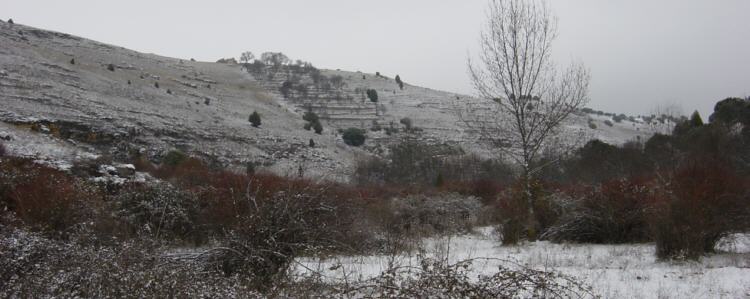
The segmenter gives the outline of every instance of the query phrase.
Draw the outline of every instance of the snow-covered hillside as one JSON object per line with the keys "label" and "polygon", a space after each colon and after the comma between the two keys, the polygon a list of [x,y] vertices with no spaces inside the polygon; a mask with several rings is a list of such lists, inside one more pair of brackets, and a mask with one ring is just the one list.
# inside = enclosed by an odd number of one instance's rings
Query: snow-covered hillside
{"label": "snow-covered hillside", "polygon": [[[472,151],[475,139],[466,133],[454,110],[457,104],[472,99],[468,96],[438,91],[406,84],[402,91],[394,79],[367,73],[323,70],[325,77],[342,77],[343,83],[337,92],[342,95],[334,101],[330,97],[286,99],[277,92],[284,79],[255,77],[239,65],[197,61],[146,54],[70,35],[0,21],[0,121],[4,122],[3,131],[17,136],[6,142],[11,150],[24,155],[63,159],[54,144],[67,148],[64,152],[111,156],[122,161],[138,151],[155,159],[172,149],[179,149],[217,162],[225,166],[241,167],[252,162],[278,173],[296,173],[301,164],[311,174],[324,174],[331,179],[345,179],[356,157],[367,154],[367,150],[345,146],[336,129],[353,126],[370,129],[374,126],[401,127],[400,120],[409,117],[425,139],[437,143],[452,142]],[[601,116],[582,113],[569,121],[565,126],[572,130],[584,129],[591,136],[616,144],[647,137],[657,131],[668,130],[669,124],[658,126],[628,121],[607,126]],[[303,128],[302,113],[312,108],[322,115],[325,129],[320,136]],[[56,137],[54,141],[29,152],[28,140],[49,140],[28,138],[27,134],[40,134]],[[394,138],[383,131],[368,131],[369,145],[385,142]],[[262,124],[258,129],[250,125],[247,118],[254,110],[261,114]],[[376,90],[379,96],[378,103],[371,103],[364,94],[367,89]],[[314,139],[315,147],[309,147],[309,140]],[[13,133],[19,130],[32,133]],[[598,124],[594,130],[590,122]]]}

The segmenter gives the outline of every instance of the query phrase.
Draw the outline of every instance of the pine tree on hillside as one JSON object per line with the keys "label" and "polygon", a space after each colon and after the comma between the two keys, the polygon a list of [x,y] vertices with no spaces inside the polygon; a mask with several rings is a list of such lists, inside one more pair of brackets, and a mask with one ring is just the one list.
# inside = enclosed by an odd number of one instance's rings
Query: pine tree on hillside
{"label": "pine tree on hillside", "polygon": [[248,121],[252,124],[253,127],[259,127],[261,124],[261,118],[257,111],[254,111],[249,117]]}
{"label": "pine tree on hillside", "polygon": [[398,84],[400,89],[403,90],[404,84],[404,83],[401,79],[399,75],[396,75],[395,80],[397,84]]}

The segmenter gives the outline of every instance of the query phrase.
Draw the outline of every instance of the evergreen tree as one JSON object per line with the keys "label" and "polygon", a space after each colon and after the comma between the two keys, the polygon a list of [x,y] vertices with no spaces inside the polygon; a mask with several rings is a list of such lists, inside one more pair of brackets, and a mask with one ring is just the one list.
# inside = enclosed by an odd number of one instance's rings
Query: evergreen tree
{"label": "evergreen tree", "polygon": [[691,115],[690,122],[691,126],[694,127],[699,127],[704,125],[704,123],[698,111],[697,110]]}
{"label": "evergreen tree", "polygon": [[316,134],[321,134],[323,130],[322,124],[321,124],[319,120],[316,120],[312,125],[312,127]]}
{"label": "evergreen tree", "polygon": [[404,84],[399,75],[396,75],[395,80],[397,84],[398,84],[400,89],[403,90]]}
{"label": "evergreen tree", "polygon": [[257,111],[254,111],[249,117],[248,121],[252,124],[253,127],[259,127],[261,124],[261,118]]}

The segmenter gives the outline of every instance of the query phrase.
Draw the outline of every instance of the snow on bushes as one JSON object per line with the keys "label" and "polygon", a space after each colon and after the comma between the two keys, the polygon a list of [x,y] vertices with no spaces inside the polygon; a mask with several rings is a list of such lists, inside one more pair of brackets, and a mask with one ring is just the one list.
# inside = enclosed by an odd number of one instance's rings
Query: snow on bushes
{"label": "snow on bushes", "polygon": [[192,234],[191,238],[196,241],[199,236],[196,225],[199,209],[199,201],[190,193],[179,190],[166,183],[149,183],[147,184],[135,184],[127,186],[118,194],[114,195],[111,201],[114,206],[114,212],[118,218],[128,225],[136,235],[148,235],[158,238],[171,238],[176,237],[185,238]]}
{"label": "snow on bushes", "polygon": [[606,182],[596,187],[587,187],[573,188],[567,192],[556,193],[552,196],[550,201],[555,207],[560,215],[555,223],[545,230],[541,238],[558,242],[601,243],[606,244],[633,243],[649,241],[647,212],[649,207],[649,200],[652,186],[647,179],[626,179]]}
{"label": "snow on bushes", "polygon": [[391,226],[395,231],[427,235],[437,233],[443,234],[464,233],[469,232],[475,225],[483,205],[477,197],[454,194],[441,194],[432,196],[420,195],[412,195],[401,199],[397,198],[392,200],[391,207],[393,215]]}
{"label": "snow on bushes", "polygon": [[553,298],[597,298],[590,288],[567,276],[554,272],[536,270],[513,263],[507,262],[508,266],[501,265],[494,274],[475,277],[471,275],[472,265],[475,260],[467,260],[448,265],[446,261],[431,259],[421,259],[419,267],[391,267],[374,278],[339,289],[337,293],[351,297],[374,298]]}
{"label": "snow on bushes", "polygon": [[58,297],[65,298],[104,298],[133,297],[137,298],[152,297],[166,298],[179,297],[204,298],[213,297],[234,298],[238,297],[263,298],[253,290],[248,280],[242,276],[224,277],[207,273],[199,266],[187,263],[179,263],[160,257],[153,249],[138,242],[124,242],[112,247],[81,246],[73,242],[64,242],[47,239],[38,234],[0,224],[0,298],[23,298],[27,297],[42,298]]}

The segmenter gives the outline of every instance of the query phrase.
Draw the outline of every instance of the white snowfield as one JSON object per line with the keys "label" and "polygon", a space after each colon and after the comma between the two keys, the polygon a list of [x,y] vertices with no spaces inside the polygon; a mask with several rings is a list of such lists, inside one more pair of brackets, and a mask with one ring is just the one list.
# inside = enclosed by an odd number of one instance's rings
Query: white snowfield
{"label": "white snowfield", "polygon": [[[400,89],[394,79],[367,73],[323,70],[322,74],[328,77],[342,76],[344,84],[337,92],[346,96],[336,102],[324,97],[316,102],[309,99],[287,100],[280,96],[276,83],[254,77],[238,65],[177,59],[142,53],[66,34],[0,21],[0,122],[12,123],[14,127],[26,130],[34,123],[39,133],[59,137],[67,150],[98,155],[105,154],[124,161],[131,152],[142,152],[153,158],[175,148],[238,168],[250,162],[261,164],[264,168],[281,174],[296,173],[301,164],[308,171],[304,174],[344,181],[357,158],[398,137],[379,132],[367,132],[369,139],[364,150],[343,145],[337,129],[352,126],[370,129],[374,121],[384,127],[391,125],[402,127],[399,120],[409,117],[415,126],[423,129],[422,138],[435,143],[455,142],[468,151],[476,150],[476,139],[466,133],[465,127],[455,114],[455,107],[463,101],[475,100],[470,97],[409,85],[406,77],[404,89]],[[588,135],[616,144],[647,137],[658,131],[668,130],[670,124],[656,125],[625,121],[608,127],[600,116],[581,114],[573,117],[565,126],[571,131],[584,130]],[[313,103],[325,111],[323,135],[303,130],[304,122],[301,118],[305,106]],[[31,152],[36,156],[60,160],[58,142],[44,142]],[[259,112],[263,121],[260,128],[251,127],[247,117],[254,111]],[[368,101],[362,92],[368,89],[377,90],[379,97],[377,105]],[[25,146],[19,138],[6,141],[13,151],[21,151]],[[315,148],[308,147],[310,138],[314,140]],[[591,130],[589,118],[598,126]]]}
{"label": "white snowfield", "polygon": [[[424,257],[447,259],[451,263],[474,258],[472,271],[477,275],[488,275],[494,273],[500,264],[507,266],[514,263],[539,270],[554,271],[569,275],[592,287],[595,293],[603,298],[750,298],[750,235],[740,234],[724,239],[718,247],[719,254],[705,257],[700,262],[662,262],[655,259],[653,244],[601,245],[579,244],[555,244],[547,242],[537,242],[505,247],[500,245],[490,226],[475,230],[474,234],[458,236],[424,239],[422,247]],[[328,281],[337,282],[364,280],[379,274],[391,266],[418,266],[420,258],[418,254],[392,256],[362,256],[358,257],[342,256],[325,259],[303,258],[295,271],[303,275],[315,272],[323,275]]]}

